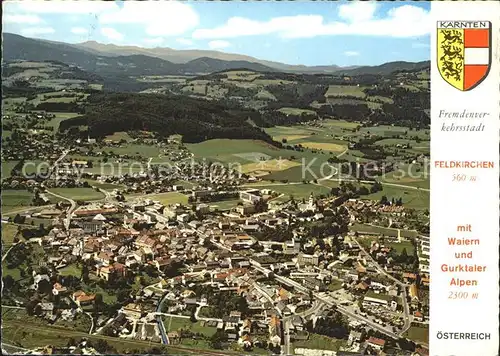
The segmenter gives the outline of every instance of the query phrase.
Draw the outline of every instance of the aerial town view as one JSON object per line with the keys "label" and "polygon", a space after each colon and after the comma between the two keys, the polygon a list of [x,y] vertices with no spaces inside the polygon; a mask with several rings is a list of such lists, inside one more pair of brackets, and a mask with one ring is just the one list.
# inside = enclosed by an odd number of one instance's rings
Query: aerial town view
{"label": "aerial town view", "polygon": [[[76,4],[3,1],[1,205],[2,259],[2,301],[1,346],[3,354],[301,355],[308,356],[386,355],[428,356],[429,290],[429,194],[430,108],[428,34],[422,26],[428,13],[428,3],[330,3],[72,2]],[[393,26],[406,21],[411,28],[395,35]]]}

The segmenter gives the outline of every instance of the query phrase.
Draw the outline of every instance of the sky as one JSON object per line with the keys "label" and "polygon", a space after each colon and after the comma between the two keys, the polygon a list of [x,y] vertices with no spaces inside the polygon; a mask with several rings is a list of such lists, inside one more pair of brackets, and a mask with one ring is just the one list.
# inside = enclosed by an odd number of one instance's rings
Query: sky
{"label": "sky", "polygon": [[15,33],[28,37],[73,43],[89,41],[145,47],[168,47],[176,49],[194,49],[213,50],[247,55],[262,59],[291,64],[316,65],[376,65],[397,60],[414,61],[428,60],[430,56],[430,2],[391,2],[331,1],[311,2],[307,1],[257,2],[149,1],[145,2],[127,1],[122,2],[84,1],[42,1],[34,0],[8,1],[2,3],[2,16],[3,32]]}

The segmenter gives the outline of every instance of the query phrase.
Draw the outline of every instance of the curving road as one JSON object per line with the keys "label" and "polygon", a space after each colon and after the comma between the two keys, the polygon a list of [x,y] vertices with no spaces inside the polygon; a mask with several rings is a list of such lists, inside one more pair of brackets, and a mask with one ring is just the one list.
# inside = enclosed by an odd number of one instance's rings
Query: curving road
{"label": "curving road", "polygon": [[55,193],[48,190],[46,190],[47,193],[59,198],[70,202],[71,204],[66,213],[66,218],[64,222],[65,229],[68,230],[70,225],[72,213],[73,213],[77,206],[77,203],[73,200],[69,198]]}

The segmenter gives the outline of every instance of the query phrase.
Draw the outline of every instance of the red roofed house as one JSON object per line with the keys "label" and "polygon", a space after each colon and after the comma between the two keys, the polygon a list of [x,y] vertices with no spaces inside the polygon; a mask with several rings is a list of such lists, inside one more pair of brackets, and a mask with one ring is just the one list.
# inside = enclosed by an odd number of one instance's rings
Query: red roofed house
{"label": "red roofed house", "polygon": [[370,337],[367,341],[368,345],[377,350],[381,351],[384,349],[386,341],[385,340],[373,337]]}
{"label": "red roofed house", "polygon": [[421,356],[429,356],[429,350],[425,348],[417,348],[415,351],[416,355]]}
{"label": "red roofed house", "polygon": [[417,321],[421,322],[424,321],[424,317],[422,313],[418,311],[415,311],[414,315],[414,319]]}
{"label": "red roofed house", "polygon": [[72,294],[72,298],[75,303],[80,306],[83,305],[89,304],[93,302],[95,298],[95,294],[90,294],[88,295],[84,292],[80,290],[80,291],[75,292]]}

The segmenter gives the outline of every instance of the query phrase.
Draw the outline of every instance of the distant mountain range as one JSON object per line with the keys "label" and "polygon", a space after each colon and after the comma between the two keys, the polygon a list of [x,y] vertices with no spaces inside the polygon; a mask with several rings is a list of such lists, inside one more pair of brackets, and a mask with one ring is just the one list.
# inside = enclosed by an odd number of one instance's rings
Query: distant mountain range
{"label": "distant mountain range", "polygon": [[429,67],[429,61],[419,62],[392,62],[377,66],[349,67],[340,67],[335,65],[317,66],[290,65],[282,63],[257,59],[249,56],[204,50],[176,50],[169,48],[144,48],[133,46],[119,46],[111,44],[103,44],[93,41],[75,44],[29,38],[9,33],[3,33],[2,50],[4,61],[23,60],[43,61],[47,60],[58,61],[79,66],[85,70],[107,75],[117,74],[134,76],[149,75],[163,75],[204,74],[227,70],[243,68],[256,71],[273,72],[322,73],[340,73],[349,75],[368,74],[387,74],[399,70],[412,70]]}

